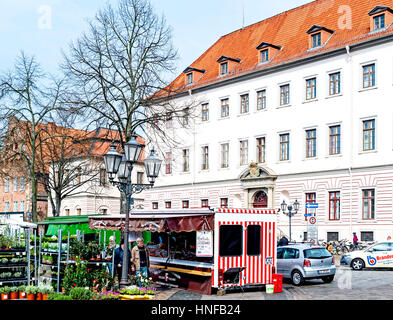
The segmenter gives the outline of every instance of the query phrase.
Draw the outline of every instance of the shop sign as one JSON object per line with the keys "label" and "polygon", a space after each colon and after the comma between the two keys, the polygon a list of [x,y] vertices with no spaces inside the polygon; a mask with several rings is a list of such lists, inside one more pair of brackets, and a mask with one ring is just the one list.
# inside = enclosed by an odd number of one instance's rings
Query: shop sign
{"label": "shop sign", "polygon": [[213,235],[212,231],[197,231],[196,236],[196,256],[199,257],[212,257],[213,255]]}

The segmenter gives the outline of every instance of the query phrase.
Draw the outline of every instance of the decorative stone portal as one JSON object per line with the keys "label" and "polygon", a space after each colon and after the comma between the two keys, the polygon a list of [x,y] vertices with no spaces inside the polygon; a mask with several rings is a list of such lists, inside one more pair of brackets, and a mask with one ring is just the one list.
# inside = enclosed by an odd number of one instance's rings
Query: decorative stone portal
{"label": "decorative stone portal", "polygon": [[246,208],[273,208],[274,202],[274,194],[275,182],[278,176],[270,169],[252,162],[247,170],[243,171],[239,178],[242,184],[244,190],[245,196],[245,204]]}

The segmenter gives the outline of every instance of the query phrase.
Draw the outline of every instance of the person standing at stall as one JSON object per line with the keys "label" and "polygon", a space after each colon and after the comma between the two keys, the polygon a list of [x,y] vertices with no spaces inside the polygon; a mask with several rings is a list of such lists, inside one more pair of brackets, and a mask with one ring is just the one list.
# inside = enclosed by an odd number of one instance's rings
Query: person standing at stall
{"label": "person standing at stall", "polygon": [[144,242],[143,238],[138,238],[136,242],[137,242],[137,245],[132,249],[131,256],[131,262],[133,266],[133,271],[135,270],[137,275],[140,274],[144,276],[146,278],[148,278],[149,274],[148,273],[148,269],[150,265],[149,257],[149,253],[148,249],[144,246]]}
{"label": "person standing at stall", "polygon": [[[118,277],[118,281],[119,283],[121,282],[122,272],[122,268],[124,253],[124,238],[122,237],[120,242],[121,244],[115,251],[114,263],[116,267],[116,272]],[[131,261],[131,253],[129,249],[128,251],[128,256],[130,263]],[[127,274],[129,273],[128,271]]]}

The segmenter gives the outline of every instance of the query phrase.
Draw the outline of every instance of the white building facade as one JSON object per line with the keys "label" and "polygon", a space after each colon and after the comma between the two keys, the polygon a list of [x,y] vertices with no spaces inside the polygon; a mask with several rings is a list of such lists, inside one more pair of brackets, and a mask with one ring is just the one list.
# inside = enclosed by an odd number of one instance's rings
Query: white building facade
{"label": "white building facade", "polygon": [[[191,87],[173,98],[176,105],[183,106],[198,100],[197,116],[184,128],[179,126],[169,130],[182,141],[180,146],[164,152],[164,163],[154,188],[144,193],[144,208],[170,208],[221,207],[243,208],[264,207],[278,209],[284,199],[288,205],[298,200],[301,209],[292,219],[292,239],[298,241],[306,239],[307,225],[305,203],[317,202],[318,238],[325,240],[351,239],[354,231],[362,241],[385,240],[388,235],[393,236],[393,36],[389,7],[376,6],[372,0],[363,16],[353,16],[354,24],[359,19],[376,23],[372,11],[386,14],[383,31],[371,28],[364,38],[337,45],[329,50],[327,46],[339,32],[327,29],[332,37],[316,47],[326,46],[326,50],[269,66],[270,59],[266,65],[248,72],[240,72],[231,76]],[[304,36],[314,41],[315,30],[322,31],[322,40],[326,30],[320,29],[315,15],[309,34],[304,30]],[[279,229],[288,236],[288,217],[279,212]],[[240,63],[225,56],[222,60],[215,50],[208,50],[214,52],[218,70],[223,62]],[[193,75],[208,72],[200,64]],[[274,47],[268,43],[260,48],[268,48],[275,54]],[[190,67],[183,76],[192,84],[187,72],[194,71]],[[311,45],[300,50],[311,52]],[[287,45],[276,49],[284,51]],[[233,54],[234,58],[247,59]],[[221,54],[231,54],[226,49]],[[335,14],[335,8],[327,8]],[[328,12],[320,12],[321,17]]]}

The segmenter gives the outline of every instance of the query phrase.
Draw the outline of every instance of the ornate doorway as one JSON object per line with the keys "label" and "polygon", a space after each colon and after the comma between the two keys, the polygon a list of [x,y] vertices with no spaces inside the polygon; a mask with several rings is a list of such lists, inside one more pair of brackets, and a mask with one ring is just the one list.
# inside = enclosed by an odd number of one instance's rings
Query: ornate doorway
{"label": "ornate doorway", "polygon": [[260,192],[257,192],[254,198],[253,207],[254,208],[267,208],[268,206],[268,198],[267,194],[263,191],[258,191]]}

